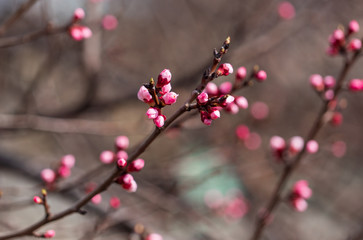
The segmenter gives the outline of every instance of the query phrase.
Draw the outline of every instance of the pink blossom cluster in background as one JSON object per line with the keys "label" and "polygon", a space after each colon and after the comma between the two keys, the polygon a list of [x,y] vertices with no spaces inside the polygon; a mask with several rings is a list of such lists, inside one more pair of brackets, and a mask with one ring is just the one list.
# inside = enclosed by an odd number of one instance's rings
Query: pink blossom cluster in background
{"label": "pink blossom cluster in background", "polygon": [[75,163],[75,158],[73,155],[69,154],[62,157],[60,162],[58,168],[55,170],[48,168],[42,170],[41,173],[41,177],[44,182],[48,185],[50,185],[55,182],[58,178],[68,178],[71,174],[71,169],[74,167]]}
{"label": "pink blossom cluster in background", "polygon": [[306,210],[308,206],[308,204],[306,200],[310,198],[312,194],[312,190],[309,188],[308,183],[306,180],[299,180],[301,181],[297,181],[294,185],[292,191],[290,195],[290,202],[293,207],[296,211],[302,212]]}
{"label": "pink blossom cluster in background", "polygon": [[344,30],[344,28],[340,27],[335,30],[334,31],[329,37],[329,44],[330,44],[327,50],[327,54],[331,55],[329,56],[334,56],[339,54],[343,54],[347,51],[355,52],[361,49],[362,43],[360,39],[356,38],[351,38],[351,36],[359,31],[360,27],[357,21],[356,20],[352,20],[349,24],[348,29]]}
{"label": "pink blossom cluster in background", "polygon": [[83,9],[82,8],[78,8],[74,11],[73,18],[73,23],[70,27],[69,29],[69,33],[72,38],[77,41],[81,41],[81,40],[89,38],[92,36],[92,32],[90,28],[86,26],[80,24],[79,22],[84,19],[85,15],[85,13]]}

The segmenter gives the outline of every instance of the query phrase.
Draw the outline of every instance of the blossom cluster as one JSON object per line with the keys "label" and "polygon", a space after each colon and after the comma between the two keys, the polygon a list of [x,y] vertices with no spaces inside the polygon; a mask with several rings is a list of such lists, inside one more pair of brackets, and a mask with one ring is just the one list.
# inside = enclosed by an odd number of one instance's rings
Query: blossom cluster
{"label": "blossom cluster", "polygon": [[354,20],[350,21],[349,25],[346,31],[345,32],[343,27],[341,27],[337,28],[329,37],[329,44],[330,44],[327,50],[327,53],[332,56],[338,55],[339,54],[343,54],[347,51],[355,52],[356,51],[361,49],[362,43],[360,39],[356,38],[350,38],[352,34],[356,33],[359,31],[360,27],[357,21]]}
{"label": "blossom cluster", "polygon": [[62,157],[58,167],[54,170],[49,168],[43,169],[41,172],[41,177],[44,182],[49,185],[50,185],[60,178],[68,178],[71,174],[71,169],[74,167],[75,163],[75,158],[73,155],[69,154]]}
{"label": "blossom cluster", "polygon": [[310,198],[312,194],[312,190],[309,188],[308,183],[306,180],[299,180],[301,181],[297,181],[294,185],[291,193],[289,198],[290,202],[294,209],[300,212],[302,212],[306,210],[308,206],[308,204],[306,200]]}
{"label": "blossom cluster", "polygon": [[74,11],[73,18],[73,22],[69,29],[69,33],[72,38],[77,41],[81,41],[81,40],[89,38],[92,36],[92,32],[90,28],[79,23],[85,17],[85,13],[83,9],[82,8],[78,8]]}
{"label": "blossom cluster", "polygon": [[[246,98],[242,96],[232,96],[233,89],[234,90],[242,85],[247,76],[247,72],[245,67],[240,67],[236,72],[234,85],[232,82],[226,81],[222,83],[218,87],[215,83],[211,82],[208,83],[202,93],[199,94],[197,98],[198,108],[200,113],[201,121],[206,125],[211,125],[212,121],[221,117],[220,110],[223,109],[227,112],[233,114],[237,114],[239,111],[239,109],[248,109],[248,102]],[[233,69],[232,65],[228,63],[225,63],[220,65],[216,72],[217,77],[220,76],[227,76],[233,73]],[[253,73],[252,77],[261,82],[265,80],[267,77],[266,71],[260,70]]]}
{"label": "blossom cluster", "polygon": [[[303,137],[297,136],[291,137],[287,145],[283,138],[279,136],[273,136],[270,140],[270,147],[274,156],[275,156],[278,161],[284,160],[285,154],[291,155],[289,156],[294,156],[298,153],[303,150],[304,146],[304,141]],[[309,140],[306,144],[306,151],[312,154],[315,153],[319,150],[319,144],[314,140]]]}
{"label": "blossom cluster", "polygon": [[171,105],[175,103],[177,99],[178,95],[174,92],[171,91],[171,79],[172,75],[169,69],[165,69],[159,74],[158,79],[156,85],[152,78],[149,84],[145,84],[142,86],[140,88],[137,95],[138,99],[146,103],[150,106],[146,113],[147,117],[152,120],[156,126],[160,128],[163,127],[166,119],[166,116],[161,113],[161,109],[167,105]]}

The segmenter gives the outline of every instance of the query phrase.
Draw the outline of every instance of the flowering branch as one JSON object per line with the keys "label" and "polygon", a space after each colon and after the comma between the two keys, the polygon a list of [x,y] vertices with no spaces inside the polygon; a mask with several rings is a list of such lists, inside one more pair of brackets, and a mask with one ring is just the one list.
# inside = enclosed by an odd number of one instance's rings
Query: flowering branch
{"label": "flowering branch", "polygon": [[[307,150],[307,145],[308,144],[304,144],[302,149],[295,157],[292,161],[284,161],[285,165],[282,173],[278,181],[265,209],[263,213],[257,220],[255,228],[253,235],[251,239],[256,240],[260,239],[264,229],[268,222],[272,213],[276,210],[277,206],[283,201],[282,193],[291,175],[297,168],[300,164]],[[339,74],[336,85],[333,90],[333,95],[335,99],[341,92],[348,73],[358,58],[361,52],[359,47],[349,59],[349,57],[346,52],[341,49],[338,51],[342,51],[342,55],[344,56],[344,65]],[[324,119],[325,114],[329,111],[329,106],[332,99],[324,100],[323,105],[318,113],[317,117],[304,140],[305,143],[306,143],[315,138],[324,125],[325,122]],[[329,50],[334,51],[339,46],[334,46],[335,48]],[[344,39],[344,33],[343,36]]]}

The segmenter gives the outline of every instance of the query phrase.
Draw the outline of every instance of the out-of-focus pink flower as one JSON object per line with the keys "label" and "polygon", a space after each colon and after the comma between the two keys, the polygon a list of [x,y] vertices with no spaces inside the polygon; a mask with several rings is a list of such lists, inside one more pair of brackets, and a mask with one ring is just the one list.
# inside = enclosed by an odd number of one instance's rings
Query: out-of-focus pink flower
{"label": "out-of-focus pink flower", "polygon": [[359,91],[363,90],[363,80],[361,79],[352,79],[351,81],[350,79],[349,86],[349,90],[354,91]]}
{"label": "out-of-focus pink flower", "polygon": [[137,184],[132,175],[130,174],[125,174],[121,176],[120,176],[118,180],[118,181],[124,189],[130,192],[135,192],[137,189]]}
{"label": "out-of-focus pink flower", "polygon": [[293,5],[289,2],[287,1],[283,1],[285,2],[281,2],[278,6],[278,11],[279,15],[282,19],[289,20],[295,17],[295,9]]}
{"label": "out-of-focus pink flower", "polygon": [[43,200],[38,196],[34,196],[33,199],[34,203],[38,204],[42,204],[43,202]]}
{"label": "out-of-focus pink flower", "polygon": [[247,109],[248,107],[248,101],[245,97],[241,96],[237,96],[236,98],[235,96],[235,101],[234,101],[237,106],[242,109]]}
{"label": "out-of-focus pink flower", "polygon": [[266,80],[267,78],[267,73],[263,70],[261,70],[257,72],[255,76],[257,80],[258,81],[260,81],[261,82]]}
{"label": "out-of-focus pink flower", "polygon": [[126,151],[122,150],[121,150],[117,152],[116,157],[118,159],[123,159],[127,160],[128,159],[128,155]]}
{"label": "out-of-focus pink flower", "polygon": [[245,79],[247,72],[246,68],[244,67],[239,67],[236,74],[236,79],[237,81],[241,81]]}
{"label": "out-of-focus pink flower", "polygon": [[68,166],[63,166],[61,165],[58,169],[58,175],[63,178],[66,178],[70,176],[71,175],[71,171],[70,168],[66,167]]}
{"label": "out-of-focus pink flower", "polygon": [[83,9],[81,8],[77,8],[74,12],[73,17],[74,21],[80,20],[84,19],[85,15],[85,13]]}
{"label": "out-of-focus pink flower", "polygon": [[215,83],[211,82],[209,82],[206,86],[204,91],[210,95],[210,96],[214,96],[218,95],[219,91],[218,93],[218,87]]}
{"label": "out-of-focus pink flower", "polygon": [[259,148],[260,146],[262,141],[260,135],[257,133],[252,132],[248,138],[244,141],[245,147],[250,150],[255,150]]}
{"label": "out-of-focus pink flower", "polygon": [[239,125],[236,129],[236,134],[239,139],[244,141],[245,140],[249,138],[250,134],[250,132],[249,128],[245,125]]}
{"label": "out-of-focus pink flower", "polygon": [[334,112],[330,122],[333,126],[338,126],[342,124],[343,120],[343,115],[339,112]]}
{"label": "out-of-focus pink flower", "polygon": [[318,142],[314,140],[311,140],[307,142],[306,147],[307,152],[311,153],[311,154],[315,153],[319,150],[319,146]]}
{"label": "out-of-focus pink flower", "polygon": [[302,198],[296,198],[292,200],[292,205],[295,210],[299,212],[301,212],[306,211],[306,210],[308,206],[308,204],[306,200]]}
{"label": "out-of-focus pink flower", "polygon": [[224,82],[219,86],[219,90],[220,94],[224,94],[223,95],[231,93],[232,87],[232,83],[227,81],[228,82]]}
{"label": "out-of-focus pink flower", "polygon": [[266,103],[257,101],[259,102],[252,103],[251,110],[250,109],[251,114],[254,118],[258,120],[262,120],[266,118],[268,118],[267,117],[269,113],[269,108]]}
{"label": "out-of-focus pink flower", "polygon": [[332,76],[325,76],[324,79],[324,84],[326,88],[333,88],[335,86],[336,82],[335,78]]}
{"label": "out-of-focus pink flower", "polygon": [[295,154],[299,152],[303,149],[304,145],[304,139],[302,137],[298,136],[295,136],[291,138],[289,142],[289,151],[293,154]]}
{"label": "out-of-focus pink flower", "polygon": [[126,166],[127,165],[127,161],[125,159],[121,158],[117,160],[117,165],[122,168]]}
{"label": "out-of-focus pink flower", "polygon": [[44,235],[45,238],[53,238],[55,235],[55,231],[53,230],[49,230],[45,232]]}
{"label": "out-of-focus pink flower", "polygon": [[357,50],[361,49],[362,45],[362,43],[360,39],[355,38],[353,39],[349,42],[348,49],[353,51],[357,51]]}
{"label": "out-of-focus pink flower", "polygon": [[354,33],[358,32],[360,28],[359,24],[356,20],[352,20],[351,22],[350,20],[349,27],[349,32]]}
{"label": "out-of-focus pink flower", "polygon": [[233,68],[231,64],[228,63],[224,63],[220,65],[216,72],[217,72],[217,75],[221,75],[228,76],[228,75],[233,73]]}
{"label": "out-of-focus pink flower", "polygon": [[144,160],[140,158],[141,159],[137,159],[132,162],[131,163],[128,167],[128,171],[131,172],[135,172],[139,171],[144,167],[145,163],[145,161]]}
{"label": "out-of-focus pink flower", "polygon": [[52,169],[46,168],[41,171],[41,178],[42,178],[44,182],[49,183],[51,183],[55,181],[56,175],[54,171]]}
{"label": "out-of-focus pink flower", "polygon": [[116,17],[112,15],[107,15],[103,17],[102,21],[102,25],[105,30],[114,30],[118,25],[118,21]]}
{"label": "out-of-focus pink flower", "polygon": [[308,183],[306,180],[300,180],[296,182],[293,187],[293,193],[295,197],[303,198],[306,199],[310,198],[312,194],[312,190],[309,188]]}
{"label": "out-of-focus pink flower", "polygon": [[229,104],[225,107],[225,110],[232,114],[237,114],[239,111],[239,109],[238,105],[233,102]]}
{"label": "out-of-focus pink flower", "polygon": [[73,167],[75,164],[75,157],[73,155],[69,154],[64,156],[63,156],[61,160],[61,164],[64,166],[68,167],[69,168],[73,168]]}
{"label": "out-of-focus pink flower", "polygon": [[112,151],[106,150],[107,151],[103,151],[100,155],[100,161],[105,164],[109,164],[113,162],[115,159],[115,155]]}
{"label": "out-of-focus pink flower", "polygon": [[333,143],[331,147],[331,150],[334,156],[339,158],[344,156],[346,152],[346,147],[347,149],[346,143],[343,141],[337,141]]}
{"label": "out-of-focus pink flower", "polygon": [[115,197],[111,197],[109,203],[112,208],[117,209],[120,207],[121,203],[120,199],[119,198],[114,196]]}
{"label": "out-of-focus pink flower", "polygon": [[312,75],[311,75],[309,80],[311,85],[315,90],[319,91],[319,92],[324,90],[324,81],[322,76],[318,74],[314,74]]}
{"label": "out-of-focus pink flower", "polygon": [[129,138],[126,136],[118,136],[115,140],[115,144],[118,150],[124,150],[128,148],[129,146]]}
{"label": "out-of-focus pink flower", "polygon": [[163,238],[160,234],[154,233],[152,233],[148,235],[147,236],[145,240],[163,240]]}
{"label": "out-of-focus pink flower", "polygon": [[97,204],[96,205],[101,203],[102,199],[102,198],[101,194],[96,194],[91,200],[93,204]]}

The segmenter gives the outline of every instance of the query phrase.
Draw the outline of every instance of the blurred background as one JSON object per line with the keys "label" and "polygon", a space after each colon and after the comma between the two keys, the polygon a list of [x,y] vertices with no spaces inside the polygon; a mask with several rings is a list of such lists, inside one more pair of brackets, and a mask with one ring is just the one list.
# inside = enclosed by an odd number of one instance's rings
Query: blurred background
{"label": "blurred background", "polygon": [[[171,129],[157,139],[141,157],[147,162],[143,171],[134,175],[139,187],[136,193],[130,194],[115,185],[102,195],[103,201],[97,205],[89,203],[86,209],[90,211],[86,217],[75,215],[45,226],[39,232],[51,228],[56,230],[56,239],[139,239],[134,232],[135,225],[145,227],[146,231],[160,233],[166,239],[249,239],[253,231],[256,217],[268,200],[282,169],[270,153],[269,142],[271,136],[278,135],[288,139],[295,135],[306,136],[323,103],[309,85],[309,76],[316,73],[337,77],[343,64],[342,58],[327,56],[328,37],[339,24],[347,25],[353,18],[363,25],[363,2],[358,0],[343,1],[323,0],[290,1],[294,9],[281,9],[281,1],[251,0],[180,0],[176,1],[150,0],[38,0],[5,31],[0,31],[0,45],[9,38],[40,31],[50,23],[55,27],[66,26],[71,21],[75,8],[85,8],[86,18],[81,22],[92,29],[92,37],[83,41],[74,41],[67,32],[45,35],[26,43],[0,49],[0,189],[0,233],[4,234],[27,226],[43,217],[43,208],[32,205],[32,197],[40,192],[42,185],[40,173],[43,168],[55,168],[63,155],[72,154],[76,157],[76,165],[70,177],[59,182],[62,190],[50,194],[51,212],[60,212],[85,194],[85,188],[89,182],[100,183],[114,166],[100,164],[99,155],[103,150],[113,150],[115,136],[126,135],[131,140],[130,153],[153,130],[154,124],[145,117],[147,105],[139,101],[136,95],[140,86],[158,75],[165,68],[171,69],[173,90],[179,94],[178,103],[163,110],[168,117],[180,106],[198,84],[204,71],[212,62],[213,48],[219,48],[227,36],[231,36],[231,47],[222,61],[231,63],[235,70],[244,65],[249,72],[256,63],[267,72],[268,79],[236,93],[245,96],[249,102],[249,108],[234,115],[225,113],[209,127],[203,125],[198,116],[191,117],[177,129]],[[317,137],[320,147],[319,153],[305,157],[301,166],[292,176],[288,186],[301,179],[308,180],[313,191],[307,212],[297,213],[287,203],[279,206],[262,239],[362,239],[363,214],[362,141],[362,95],[344,91],[339,105],[344,119],[339,127],[327,124]],[[0,5],[0,23],[4,23],[26,0],[1,0]],[[348,75],[348,79],[363,77],[362,62],[360,59]],[[249,128],[250,137],[242,142],[234,132],[242,124]],[[117,210],[110,210],[108,201],[113,195],[121,199],[121,207]],[[216,84],[235,79],[231,76],[217,79]],[[117,21],[106,22],[106,15],[113,15]]]}

